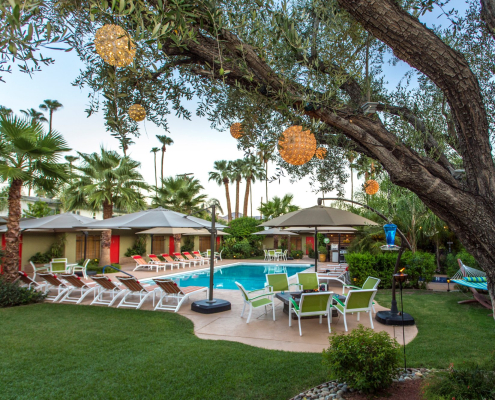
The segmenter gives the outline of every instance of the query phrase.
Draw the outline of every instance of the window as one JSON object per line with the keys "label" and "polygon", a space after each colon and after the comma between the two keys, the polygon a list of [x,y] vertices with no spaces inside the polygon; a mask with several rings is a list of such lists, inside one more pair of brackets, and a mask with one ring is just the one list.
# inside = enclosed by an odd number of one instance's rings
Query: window
{"label": "window", "polygon": [[154,235],[153,237],[153,241],[152,246],[154,255],[155,254],[161,254],[166,252],[165,249],[165,236],[158,236]]}
{"label": "window", "polygon": [[[88,235],[87,240],[86,254],[86,258],[95,259],[100,259],[100,235]],[[85,241],[84,235],[76,235],[76,260],[80,260],[84,259],[84,239]]]}

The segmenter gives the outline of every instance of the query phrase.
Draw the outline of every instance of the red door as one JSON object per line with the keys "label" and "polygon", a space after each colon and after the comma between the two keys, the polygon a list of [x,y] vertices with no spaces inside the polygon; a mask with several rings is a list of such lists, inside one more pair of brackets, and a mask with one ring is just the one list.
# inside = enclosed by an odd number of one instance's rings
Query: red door
{"label": "red door", "polygon": [[119,263],[120,245],[120,235],[113,235],[111,236],[110,257],[110,262],[113,263]]}
{"label": "red door", "polygon": [[310,246],[314,251],[314,237],[310,236],[312,237],[306,237],[306,254],[307,256],[309,252],[308,250]]}
{"label": "red door", "polygon": [[170,236],[169,239],[169,255],[172,255],[175,251],[174,237],[172,236]]}
{"label": "red door", "polygon": [[[19,238],[20,241],[19,246],[19,270],[22,270],[22,235],[20,235]],[[3,251],[5,251],[6,243],[6,241],[5,234],[2,234],[1,245],[2,252]],[[3,268],[0,268],[0,274],[3,274]]]}
{"label": "red door", "polygon": [[216,251],[218,251],[220,247],[220,240],[221,240],[220,236],[217,236],[216,239]]}

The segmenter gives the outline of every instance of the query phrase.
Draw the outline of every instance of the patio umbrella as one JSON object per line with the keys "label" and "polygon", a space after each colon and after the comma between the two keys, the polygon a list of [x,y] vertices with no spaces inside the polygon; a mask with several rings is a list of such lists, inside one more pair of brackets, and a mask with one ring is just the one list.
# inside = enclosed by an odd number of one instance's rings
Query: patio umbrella
{"label": "patio umbrella", "polygon": [[265,222],[260,226],[277,227],[314,227],[315,243],[315,272],[317,272],[318,256],[318,242],[317,237],[318,231],[318,227],[350,227],[354,226],[379,225],[368,219],[352,213],[348,211],[320,205],[291,212]]}
{"label": "patio umbrella", "polygon": [[[205,228],[153,228],[141,232],[137,232],[137,234],[148,234],[153,235],[151,234],[164,235],[170,235],[177,234],[199,236],[210,235],[210,232]],[[217,231],[216,235],[220,236],[231,235],[222,231]]]}
{"label": "patio umbrella", "polygon": [[265,235],[269,236],[276,235],[298,236],[298,234],[277,228],[276,228],[273,228],[253,233],[253,235]]}
{"label": "patio umbrella", "polygon": [[[94,219],[71,213],[62,213],[39,218],[21,220],[20,225],[21,231],[32,230],[36,230],[53,231],[51,232],[74,230],[81,225],[95,222]],[[0,232],[5,232],[8,228],[5,226],[1,226]]]}

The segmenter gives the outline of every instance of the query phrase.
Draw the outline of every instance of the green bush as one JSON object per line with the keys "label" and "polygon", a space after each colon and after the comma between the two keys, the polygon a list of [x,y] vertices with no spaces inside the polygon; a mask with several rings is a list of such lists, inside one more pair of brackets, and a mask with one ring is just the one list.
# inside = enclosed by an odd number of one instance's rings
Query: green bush
{"label": "green bush", "polygon": [[139,235],[135,242],[135,243],[132,247],[128,248],[125,254],[123,255],[126,257],[130,257],[134,255],[141,255],[141,256],[146,253],[146,239],[145,235]]}
{"label": "green bush", "polygon": [[294,250],[290,252],[292,259],[302,259],[303,255],[303,251],[301,250]]}
{"label": "green bush", "polygon": [[450,277],[456,274],[459,270],[459,265],[457,260],[460,259],[466,266],[477,269],[480,269],[478,263],[474,257],[464,249],[463,249],[456,254],[450,253],[446,256],[447,276]]}
{"label": "green bush", "polygon": [[396,340],[392,338],[385,332],[377,332],[360,324],[359,327],[348,334],[329,336],[330,347],[323,351],[323,362],[328,367],[332,379],[336,379],[342,382],[346,382],[348,386],[366,393],[373,393],[380,389],[386,388],[391,385],[393,378],[397,375],[400,359],[400,347]]}
{"label": "green bush", "polygon": [[38,252],[32,256],[29,260],[36,264],[45,264],[50,262],[54,258],[60,258],[64,256],[65,245],[66,239],[66,233],[57,239],[55,243],[53,243],[48,251],[44,253]]}
{"label": "green bush", "polygon": [[183,245],[181,245],[181,251],[184,252],[190,252],[194,250],[194,237],[192,236],[186,236]]}
{"label": "green bush", "polygon": [[51,257],[48,253],[44,253],[38,252],[31,256],[29,260],[30,261],[36,264],[45,264],[50,262],[51,261]]}
{"label": "green bush", "polygon": [[[87,268],[88,271],[94,271],[98,274],[99,274],[103,273],[103,269],[104,267],[99,266],[99,261],[98,259],[94,259],[89,262]],[[110,273],[114,273],[119,272],[114,269],[110,268],[106,268],[105,270],[105,274]],[[117,268],[122,269],[121,265],[116,263],[112,263],[111,265]],[[82,265],[82,262],[79,262],[80,265]]]}
{"label": "green bush", "polygon": [[242,217],[231,221],[228,228],[224,229],[225,232],[230,233],[230,236],[225,239],[221,248],[223,251],[222,258],[250,258],[254,256],[258,256],[263,254],[261,247],[262,240],[264,239],[264,235],[253,235],[253,233],[263,230],[264,229],[259,227],[259,221],[253,218],[247,217]]}
{"label": "green bush", "polygon": [[408,274],[408,286],[411,286],[415,288],[426,289],[426,284],[431,281],[436,269],[436,264],[435,257],[432,253],[418,252],[415,253],[407,252],[402,256],[401,263],[405,265],[406,271],[404,272]]}
{"label": "green bush", "polygon": [[447,371],[440,371],[430,376],[424,383],[423,388],[426,398],[433,398],[441,400],[448,400],[452,399],[461,400],[476,400],[495,399],[495,372],[493,371],[495,365],[491,365],[483,367],[476,364],[469,363],[463,364],[458,368],[454,368],[453,363]]}
{"label": "green bush", "polygon": [[46,297],[46,295],[33,289],[29,289],[24,287],[20,287],[17,282],[7,282],[4,278],[0,276],[0,307],[9,307],[23,305],[40,302]]}
{"label": "green bush", "polygon": [[315,252],[312,245],[308,245],[307,248],[308,252],[308,256],[310,259],[314,259],[315,255]]}

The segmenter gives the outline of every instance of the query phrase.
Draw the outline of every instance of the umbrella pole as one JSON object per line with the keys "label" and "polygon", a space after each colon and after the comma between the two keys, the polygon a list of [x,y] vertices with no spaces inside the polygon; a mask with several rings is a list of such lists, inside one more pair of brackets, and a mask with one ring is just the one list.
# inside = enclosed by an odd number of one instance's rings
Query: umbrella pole
{"label": "umbrella pole", "polygon": [[211,232],[210,245],[211,249],[210,258],[210,272],[209,293],[209,297],[208,302],[211,303],[216,302],[213,298],[214,275],[215,248],[216,237],[215,222],[215,205],[212,205],[212,212],[211,216],[212,216]]}
{"label": "umbrella pole", "polygon": [[315,257],[315,272],[317,272],[318,264],[318,234],[317,227],[315,227],[315,240],[314,238],[315,247],[314,251]]}
{"label": "umbrella pole", "polygon": [[87,231],[83,231],[84,237],[84,260],[86,260],[87,256],[87,243],[88,233]]}
{"label": "umbrella pole", "polygon": [[153,249],[153,236],[155,235],[151,234],[150,235],[151,245],[150,249],[150,253],[153,254],[154,254]]}

